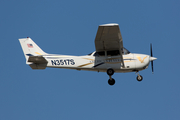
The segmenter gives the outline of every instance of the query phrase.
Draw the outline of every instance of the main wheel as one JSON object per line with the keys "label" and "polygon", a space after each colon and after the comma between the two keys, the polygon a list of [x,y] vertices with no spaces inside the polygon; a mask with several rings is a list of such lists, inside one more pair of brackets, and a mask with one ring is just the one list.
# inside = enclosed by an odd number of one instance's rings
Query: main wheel
{"label": "main wheel", "polygon": [[107,71],[107,73],[110,77],[111,76],[114,74],[114,70],[111,68],[110,67]]}
{"label": "main wheel", "polygon": [[109,79],[108,82],[109,85],[114,85],[115,84],[115,80],[112,78],[113,79]]}
{"label": "main wheel", "polygon": [[136,79],[138,80],[136,81],[142,81],[143,79],[144,78],[140,75],[138,75]]}

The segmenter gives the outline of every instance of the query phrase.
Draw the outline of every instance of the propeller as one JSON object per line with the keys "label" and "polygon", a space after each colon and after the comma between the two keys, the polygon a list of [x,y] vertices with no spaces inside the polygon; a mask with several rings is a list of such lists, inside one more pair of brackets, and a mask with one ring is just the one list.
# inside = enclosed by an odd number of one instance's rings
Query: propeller
{"label": "propeller", "polygon": [[[151,57],[153,57],[152,46],[152,44],[150,44]],[[154,73],[153,62],[152,60],[151,63],[152,73]]]}
{"label": "propeller", "polygon": [[150,49],[151,55],[150,59],[151,63],[152,73],[154,73],[153,61],[157,59],[158,58],[153,57],[152,46],[152,44],[150,44]]}

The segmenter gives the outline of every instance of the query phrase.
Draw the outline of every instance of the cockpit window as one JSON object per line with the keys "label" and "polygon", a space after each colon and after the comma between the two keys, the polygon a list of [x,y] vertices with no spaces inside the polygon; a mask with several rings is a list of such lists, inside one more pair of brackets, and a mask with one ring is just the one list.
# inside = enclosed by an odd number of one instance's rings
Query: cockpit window
{"label": "cockpit window", "polygon": [[88,53],[89,57],[93,52],[89,54]]}
{"label": "cockpit window", "polygon": [[[120,54],[119,50],[113,50],[109,51],[106,51],[108,57],[109,56],[116,56],[120,55]],[[100,51],[102,52],[95,52],[94,54],[94,52],[87,55],[92,55],[93,53],[93,56],[105,56],[105,54],[106,56],[105,51]],[[122,55],[125,55],[131,53],[125,48],[123,48],[122,53]]]}
{"label": "cockpit window", "polygon": [[123,48],[123,54],[125,55],[130,53],[130,51],[129,51],[125,48]]}
{"label": "cockpit window", "polygon": [[107,56],[116,56],[120,55],[120,54],[119,50],[113,50],[111,51],[107,51]]}
{"label": "cockpit window", "polygon": [[[119,50],[113,50],[111,51],[107,51],[107,56],[116,56],[120,55],[120,54]],[[122,53],[124,55],[131,53],[125,48],[123,48]]]}
{"label": "cockpit window", "polygon": [[99,52],[95,52],[94,56],[105,56],[105,52],[103,51]]}

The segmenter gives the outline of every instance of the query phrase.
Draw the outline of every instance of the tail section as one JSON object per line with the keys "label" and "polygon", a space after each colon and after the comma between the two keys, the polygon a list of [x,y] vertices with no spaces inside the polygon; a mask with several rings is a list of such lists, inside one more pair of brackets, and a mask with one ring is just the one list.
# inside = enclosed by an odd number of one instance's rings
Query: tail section
{"label": "tail section", "polygon": [[[48,54],[44,52],[31,38],[21,38],[23,39],[19,39],[20,43],[26,59],[26,64],[28,64],[32,69],[40,69],[40,65],[41,67],[42,65],[44,66],[43,64],[45,64],[45,58],[44,60],[43,55],[47,55]],[[32,67],[33,65],[33,68]]]}
{"label": "tail section", "polygon": [[40,55],[44,55],[48,54],[44,52],[31,38],[21,38],[23,39],[19,39],[20,43],[24,53],[26,60],[28,60],[28,56],[35,56]]}

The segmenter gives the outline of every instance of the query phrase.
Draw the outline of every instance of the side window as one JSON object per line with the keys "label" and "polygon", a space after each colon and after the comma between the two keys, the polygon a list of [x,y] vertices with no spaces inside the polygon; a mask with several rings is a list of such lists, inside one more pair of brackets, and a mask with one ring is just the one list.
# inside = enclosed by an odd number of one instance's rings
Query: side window
{"label": "side window", "polygon": [[107,51],[107,56],[116,56],[120,55],[119,50],[113,50],[111,51]]}
{"label": "side window", "polygon": [[94,56],[105,56],[105,52],[103,51],[101,52],[95,52]]}

